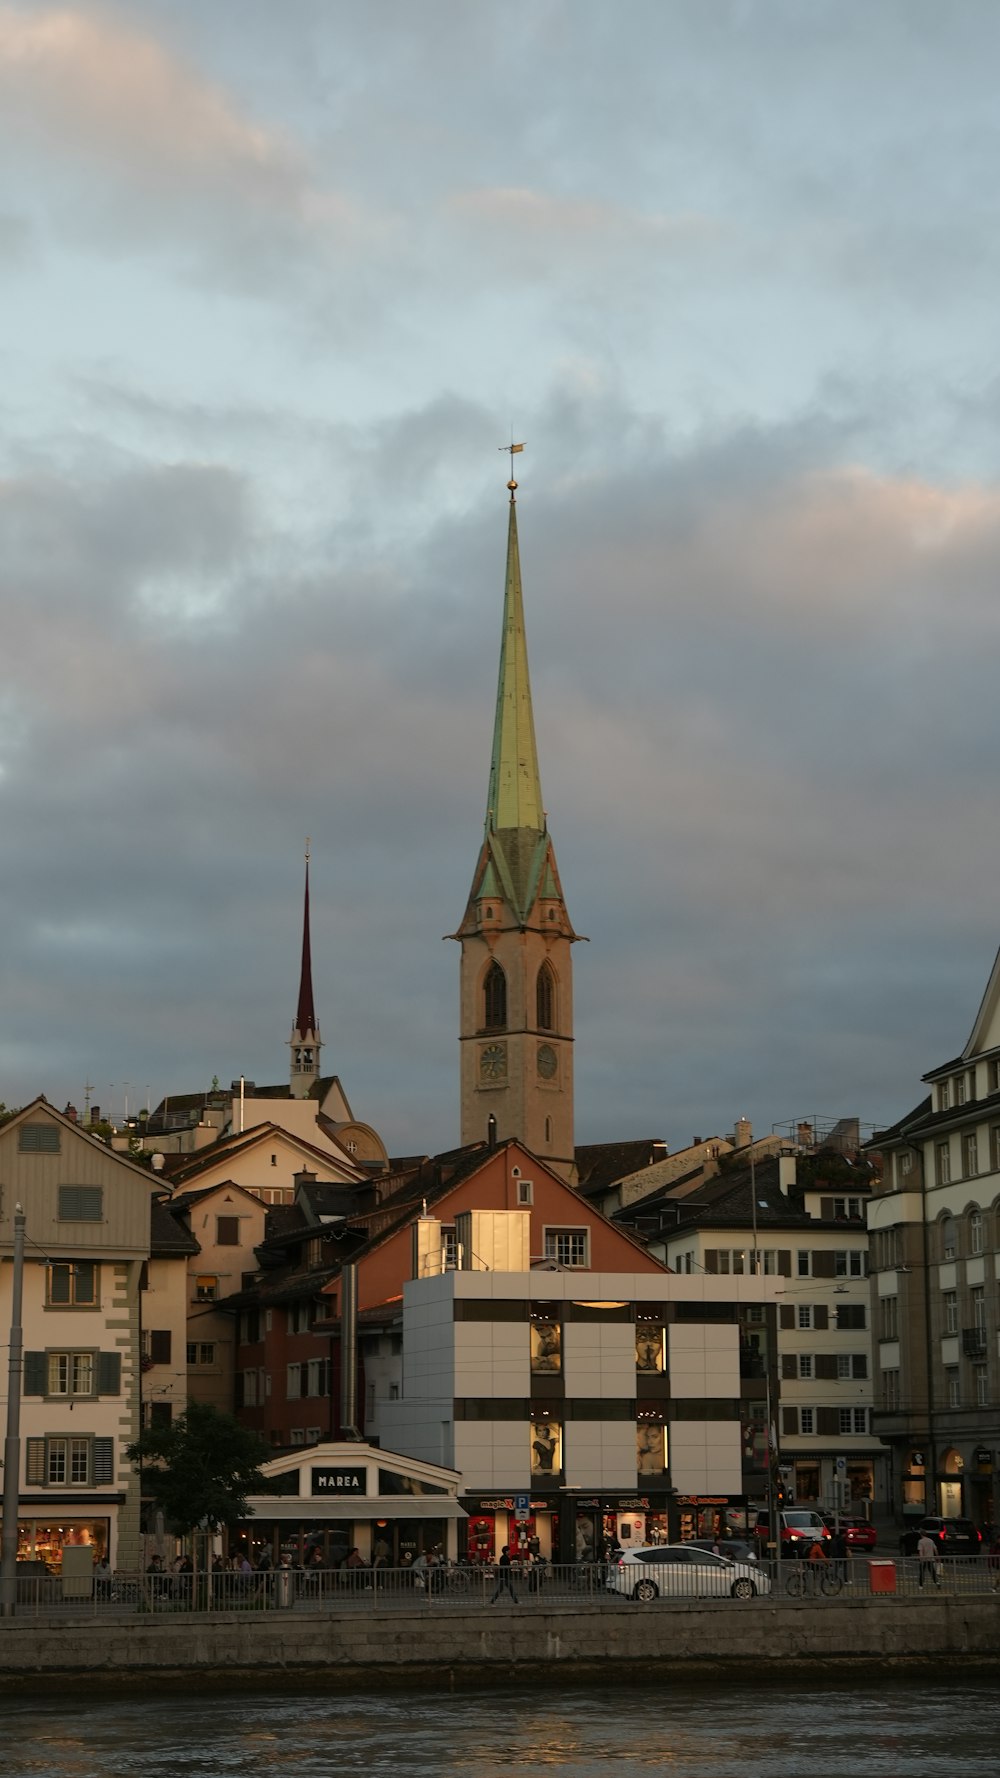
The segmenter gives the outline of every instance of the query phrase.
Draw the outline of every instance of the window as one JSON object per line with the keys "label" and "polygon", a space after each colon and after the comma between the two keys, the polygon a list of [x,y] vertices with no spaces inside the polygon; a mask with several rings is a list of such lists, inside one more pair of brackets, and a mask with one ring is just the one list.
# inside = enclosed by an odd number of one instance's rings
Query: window
{"label": "window", "polygon": [[913,1155],[911,1150],[904,1150],[897,1158],[899,1173],[904,1176],[909,1175],[913,1167]]}
{"label": "window", "polygon": [[289,1334],[300,1334],[309,1332],[312,1321],[312,1307],[308,1300],[291,1305],[287,1312],[287,1330]]}
{"label": "window", "polygon": [[1000,1059],[993,1058],[989,1064],[989,1083],[990,1091],[993,1092],[1000,1090]]}
{"label": "window", "polygon": [[215,1361],[215,1347],[213,1343],[199,1342],[188,1342],[186,1348],[186,1361],[189,1366],[202,1365],[212,1365]]}
{"label": "window", "polygon": [[245,1311],[242,1318],[244,1343],[258,1343],[261,1337],[260,1316],[259,1310],[255,1308]]}
{"label": "window", "polygon": [[540,1030],[554,1030],[554,977],[550,966],[546,962],[539,970],[536,983],[536,1007],[537,1025]]}
{"label": "window", "polygon": [[970,1212],[969,1223],[970,1251],[972,1255],[981,1255],[984,1250],[984,1220],[982,1212],[977,1209]]}
{"label": "window", "polygon": [[867,1354],[838,1354],[836,1358],[836,1374],[838,1380],[865,1379],[868,1374]]}
{"label": "window", "polygon": [[207,1302],[216,1301],[218,1294],[218,1277],[214,1275],[198,1275],[195,1281],[195,1299],[199,1302]]}
{"label": "window", "polygon": [[877,1232],[875,1239],[876,1264],[879,1269],[893,1269],[900,1264],[899,1229],[897,1225]]}
{"label": "window", "polygon": [[855,1196],[850,1198],[836,1198],[833,1200],[834,1218],[842,1220],[861,1220],[862,1210],[861,1200]]}
{"label": "window", "polygon": [[330,1391],[330,1358],[324,1358],[308,1361],[308,1372],[306,1394],[310,1397],[326,1398]]}
{"label": "window", "polygon": [[984,1407],[989,1405],[989,1383],[988,1366],[984,1364],[974,1366],[974,1372],[977,1406]]}
{"label": "window", "polygon": [[144,1355],[150,1364],[167,1364],[171,1362],[172,1348],[172,1338],[170,1330],[149,1330],[144,1339],[145,1351]]}
{"label": "window", "polygon": [[33,1153],[56,1154],[60,1152],[60,1142],[61,1132],[57,1125],[39,1122],[22,1125],[18,1133],[18,1148],[20,1153]]}
{"label": "window", "polygon": [[100,1222],[103,1217],[103,1188],[96,1186],[62,1185],[58,1189],[58,1201],[57,1216],[60,1221],[77,1221]]}
{"label": "window", "polygon": [[864,1408],[848,1408],[839,1410],[839,1431],[841,1435],[864,1434],[868,1433],[868,1410]]}
{"label": "window", "polygon": [[219,1215],[216,1219],[216,1245],[239,1245],[240,1236],[239,1231],[239,1217],[230,1215]]}
{"label": "window", "polygon": [[815,1422],[816,1417],[814,1407],[802,1407],[799,1411],[800,1433],[804,1435],[813,1435],[816,1429]]}
{"label": "window", "polygon": [[978,1176],[978,1140],[976,1132],[970,1132],[963,1137],[963,1160],[965,1178]]}
{"label": "window", "polygon": [[884,1340],[895,1340],[899,1337],[898,1314],[898,1297],[894,1295],[880,1299],[879,1304],[880,1328],[880,1338]]}
{"label": "window", "polygon": [[527,1207],[533,1204],[533,1180],[519,1179],[517,1183],[517,1202],[520,1207]]}
{"label": "window", "polygon": [[811,1330],[813,1326],[813,1310],[811,1305],[799,1305],[797,1311],[798,1328],[801,1330]]}
{"label": "window", "polygon": [[295,1362],[288,1364],[286,1374],[286,1399],[290,1401],[299,1399],[308,1393],[308,1364],[304,1362]]}
{"label": "window", "polygon": [[457,1236],[455,1225],[442,1225],[441,1231],[443,1262],[445,1270],[457,1270],[459,1266],[459,1252]]}
{"label": "window", "polygon": [[959,1075],[954,1078],[953,1087],[953,1102],[956,1107],[960,1107],[966,1103],[967,1093],[967,1084],[965,1075]]}
{"label": "window", "polygon": [[944,1330],[946,1334],[955,1334],[958,1330],[958,1297],[956,1291],[951,1290],[943,1293],[942,1299],[943,1309]]}
{"label": "window", "polygon": [[46,1392],[49,1397],[92,1397],[94,1393],[94,1355],[92,1351],[77,1351],[73,1352],[53,1352],[48,1354],[47,1388]]}
{"label": "window", "polygon": [[935,1151],[936,1159],[936,1176],[938,1185],[949,1183],[951,1178],[950,1167],[950,1151],[948,1142],[938,1144]]}
{"label": "window", "polygon": [[956,1259],[958,1249],[956,1225],[952,1217],[947,1217],[942,1220],[941,1229],[942,1257],[946,1262]]}
{"label": "window", "polygon": [[89,1484],[90,1478],[91,1440],[85,1437],[72,1438],[48,1438],[46,1452],[46,1480],[48,1484]]}
{"label": "window", "polygon": [[303,1446],[305,1443],[305,1429],[300,1427],[291,1429],[290,1438],[290,1442],[292,1446]]}
{"label": "window", "polygon": [[504,1030],[507,1024],[507,991],[506,978],[501,967],[495,961],[490,964],[484,982],[484,1027],[488,1030]]}
{"label": "window", "polygon": [[836,1324],[838,1330],[862,1330],[867,1326],[866,1315],[866,1307],[862,1304],[838,1305],[836,1313]]}
{"label": "window", "polygon": [[587,1266],[589,1261],[589,1230],[585,1228],[567,1228],[563,1229],[546,1229],[544,1237],[544,1254],[546,1259],[554,1260],[558,1265],[569,1268]]}
{"label": "window", "polygon": [[986,1330],[986,1304],[984,1287],[976,1287],[972,1291],[973,1324],[976,1330],[985,1336]]}
{"label": "window", "polygon": [[884,1412],[894,1412],[899,1410],[900,1404],[900,1374],[898,1369],[882,1371],[882,1407]]}
{"label": "window", "polygon": [[949,1367],[946,1371],[946,1391],[947,1407],[952,1408],[958,1408],[961,1404],[960,1379],[958,1367]]}
{"label": "window", "polygon": [[98,1305],[98,1266],[93,1262],[72,1262],[53,1262],[48,1266],[46,1275],[47,1303],[53,1307],[94,1307]]}
{"label": "window", "polygon": [[812,1355],[800,1354],[798,1361],[798,1372],[800,1380],[811,1380],[814,1374],[813,1367],[813,1359]]}
{"label": "window", "polygon": [[840,1277],[861,1277],[865,1275],[867,1254],[862,1249],[835,1251],[835,1276]]}
{"label": "window", "polygon": [[1000,1171],[1000,1126],[994,1126],[991,1130],[991,1171]]}
{"label": "window", "polygon": [[150,1428],[162,1428],[171,1426],[173,1409],[171,1402],[160,1399],[143,1404],[145,1415],[145,1425]]}
{"label": "window", "polygon": [[797,1255],[797,1275],[801,1278],[809,1278],[812,1274],[812,1257],[810,1252],[806,1250],[798,1250]]}

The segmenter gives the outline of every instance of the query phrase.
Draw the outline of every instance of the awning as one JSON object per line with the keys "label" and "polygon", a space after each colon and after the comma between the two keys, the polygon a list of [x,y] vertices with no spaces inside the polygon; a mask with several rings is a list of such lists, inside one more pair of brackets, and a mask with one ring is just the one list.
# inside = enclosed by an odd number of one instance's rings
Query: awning
{"label": "awning", "polygon": [[291,1497],[249,1497],[247,1506],[255,1518],[283,1522],[296,1522],[307,1519],[332,1522],[377,1519],[418,1521],[435,1520],[460,1521],[469,1516],[457,1500],[451,1497],[394,1496],[378,1498],[344,1498],[303,1496]]}

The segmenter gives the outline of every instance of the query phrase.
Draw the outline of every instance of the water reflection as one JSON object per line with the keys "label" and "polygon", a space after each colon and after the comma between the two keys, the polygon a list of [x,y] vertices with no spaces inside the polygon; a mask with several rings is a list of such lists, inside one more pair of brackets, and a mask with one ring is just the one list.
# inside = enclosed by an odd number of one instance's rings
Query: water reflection
{"label": "water reflection", "polygon": [[389,1778],[488,1777],[515,1769],[524,1778],[631,1778],[656,1770],[674,1778],[803,1778],[944,1778],[997,1778],[1000,1710],[994,1683],[925,1686],[884,1680],[848,1686],[806,1682],[799,1687],[673,1684],[567,1691],[546,1701],[537,1691],[508,1688],[460,1694],[397,1693],[347,1697],[310,1693],[159,1697],[152,1678],[149,1697],[3,1698],[0,1708],[0,1768],[5,1778],[255,1778],[279,1769],[309,1778]]}

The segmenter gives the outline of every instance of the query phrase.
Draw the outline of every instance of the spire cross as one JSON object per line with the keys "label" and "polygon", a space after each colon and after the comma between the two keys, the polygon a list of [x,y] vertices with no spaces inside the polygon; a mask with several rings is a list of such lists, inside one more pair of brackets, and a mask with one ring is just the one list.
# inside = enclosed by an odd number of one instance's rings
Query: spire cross
{"label": "spire cross", "polygon": [[525,447],[523,442],[519,443],[512,442],[508,445],[503,447],[497,447],[502,451],[506,451],[510,453],[511,461],[511,478],[507,485],[511,492],[512,496],[518,485],[513,474],[514,466],[513,461],[514,455],[523,451]]}

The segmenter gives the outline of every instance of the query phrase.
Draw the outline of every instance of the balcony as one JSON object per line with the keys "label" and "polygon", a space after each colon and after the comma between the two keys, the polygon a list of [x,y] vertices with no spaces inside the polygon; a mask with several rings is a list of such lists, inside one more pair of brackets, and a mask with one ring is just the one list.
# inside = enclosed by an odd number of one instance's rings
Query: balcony
{"label": "balcony", "polygon": [[987,1354],[987,1335],[985,1329],[976,1327],[962,1329],[962,1347],[963,1353],[967,1358],[980,1359],[985,1358]]}

